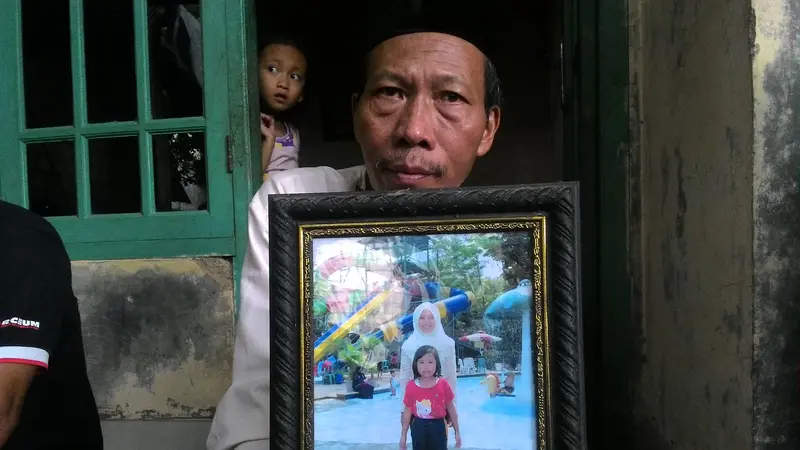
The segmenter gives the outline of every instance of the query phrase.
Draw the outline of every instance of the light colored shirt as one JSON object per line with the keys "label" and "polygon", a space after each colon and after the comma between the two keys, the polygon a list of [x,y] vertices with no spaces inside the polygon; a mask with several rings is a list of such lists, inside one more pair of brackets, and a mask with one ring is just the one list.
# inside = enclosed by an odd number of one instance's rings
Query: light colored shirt
{"label": "light colored shirt", "polygon": [[270,377],[269,258],[268,195],[274,194],[346,192],[364,188],[365,174],[364,165],[338,170],[328,167],[313,167],[293,169],[272,174],[259,190],[250,203],[248,218],[248,245],[243,266],[240,286],[241,290],[234,354],[232,384],[218,405],[207,442],[207,450],[268,450],[270,426]]}
{"label": "light colored shirt", "polygon": [[299,130],[287,122],[285,122],[286,134],[276,138],[270,160],[264,173],[271,176],[277,172],[298,168],[299,166],[299,151],[300,143]]}

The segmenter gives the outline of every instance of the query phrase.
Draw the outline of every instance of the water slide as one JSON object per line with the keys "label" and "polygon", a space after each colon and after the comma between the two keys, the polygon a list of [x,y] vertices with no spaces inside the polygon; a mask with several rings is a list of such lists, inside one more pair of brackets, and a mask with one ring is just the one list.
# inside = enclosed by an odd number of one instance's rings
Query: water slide
{"label": "water slide", "polygon": [[[449,288],[450,297],[433,303],[439,309],[440,317],[444,318],[449,314],[451,317],[456,314],[465,311],[470,308],[472,302],[474,297],[473,293],[454,288]],[[413,314],[408,314],[392,322],[381,325],[378,331],[372,335],[385,342],[389,342],[399,337],[413,331]]]}
{"label": "water slide", "polygon": [[364,302],[339,325],[335,325],[315,341],[314,346],[314,362],[315,364],[327,355],[331,344],[339,339],[348,335],[351,329],[359,323],[374,310],[379,307],[389,298],[391,291],[383,291],[378,293]]}
{"label": "water slide", "polygon": [[[314,344],[314,360],[315,364],[327,356],[332,343],[348,335],[351,330],[373,311],[378,308],[389,298],[391,291],[383,291],[366,300],[340,324],[334,326],[316,340]],[[439,309],[440,317],[446,317],[448,313],[452,315],[467,310],[471,305],[474,296],[471,292],[467,292],[460,289],[443,287],[436,283],[425,283],[425,288],[429,296],[434,298],[446,295],[451,296],[434,303]],[[413,332],[413,314],[409,314],[379,327],[379,330],[372,335],[388,343],[402,334]]]}

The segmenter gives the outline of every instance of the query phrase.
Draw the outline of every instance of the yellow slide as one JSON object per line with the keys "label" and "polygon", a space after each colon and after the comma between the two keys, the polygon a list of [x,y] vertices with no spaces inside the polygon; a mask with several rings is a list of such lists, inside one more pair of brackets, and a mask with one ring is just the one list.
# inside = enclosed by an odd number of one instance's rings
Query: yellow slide
{"label": "yellow slide", "polygon": [[334,332],[314,348],[314,364],[317,364],[328,353],[330,345],[339,339],[348,335],[351,329],[367,316],[374,310],[380,306],[389,298],[391,291],[383,291],[375,296],[375,297],[341,324],[338,327]]}

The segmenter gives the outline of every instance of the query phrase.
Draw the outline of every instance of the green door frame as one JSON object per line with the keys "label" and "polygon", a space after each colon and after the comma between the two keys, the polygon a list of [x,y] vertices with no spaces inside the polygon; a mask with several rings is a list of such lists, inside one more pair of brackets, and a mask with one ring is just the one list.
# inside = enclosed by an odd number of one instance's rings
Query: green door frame
{"label": "green door frame", "polygon": [[228,88],[230,99],[230,144],[232,148],[232,162],[234,177],[235,252],[234,270],[235,310],[238,319],[241,270],[246,252],[248,237],[248,209],[250,201],[262,183],[262,176],[260,172],[260,152],[256,151],[260,143],[260,119],[258,85],[256,74],[257,63],[256,54],[256,17],[255,0],[231,0],[224,2],[226,6],[225,17],[227,36]]}
{"label": "green door frame", "polygon": [[581,181],[582,233],[582,287],[584,324],[586,397],[589,440],[593,446],[604,448],[629,448],[631,416],[630,384],[632,377],[633,338],[632,281],[629,269],[629,252],[628,231],[630,174],[629,170],[630,144],[628,105],[629,55],[627,12],[628,2],[623,0],[564,0],[562,6],[564,34],[563,52],[565,111],[564,123],[565,179]]}

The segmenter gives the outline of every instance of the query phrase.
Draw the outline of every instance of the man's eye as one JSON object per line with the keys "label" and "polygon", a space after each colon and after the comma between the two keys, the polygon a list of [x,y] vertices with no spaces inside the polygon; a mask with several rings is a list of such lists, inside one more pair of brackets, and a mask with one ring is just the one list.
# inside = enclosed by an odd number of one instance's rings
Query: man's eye
{"label": "man's eye", "polygon": [[268,68],[267,68],[269,72],[273,73],[277,72],[277,68],[274,66],[268,66]]}
{"label": "man's eye", "polygon": [[401,90],[397,88],[393,87],[382,87],[377,90],[377,93],[380,95],[392,97],[402,94]]}
{"label": "man's eye", "polygon": [[444,92],[441,97],[443,101],[450,102],[459,102],[463,100],[462,96],[456,93],[452,92]]}

